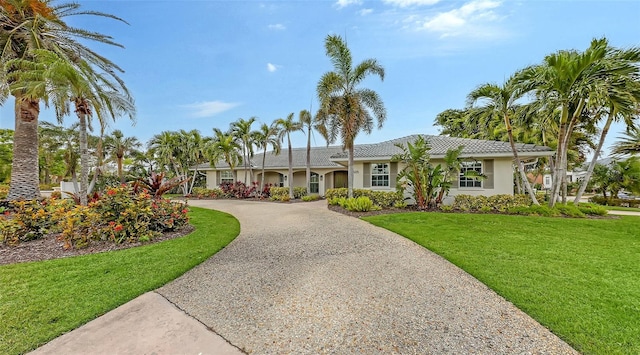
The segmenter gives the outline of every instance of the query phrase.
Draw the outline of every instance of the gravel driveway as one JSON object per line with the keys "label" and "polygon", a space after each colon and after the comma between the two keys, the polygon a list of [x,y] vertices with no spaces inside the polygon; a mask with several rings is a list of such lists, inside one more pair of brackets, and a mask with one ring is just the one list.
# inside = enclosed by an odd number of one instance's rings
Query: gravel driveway
{"label": "gravel driveway", "polygon": [[400,236],[357,219],[327,210],[325,201],[287,204],[248,201],[215,200],[211,201],[190,201],[191,205],[225,211],[235,216],[241,222],[241,233],[230,245],[196,268],[158,290],[163,296],[247,353],[266,354],[282,353],[309,354],[374,354],[379,353],[418,354],[530,354],[568,354],[576,352],[552,333],[469,275],[435,254]]}

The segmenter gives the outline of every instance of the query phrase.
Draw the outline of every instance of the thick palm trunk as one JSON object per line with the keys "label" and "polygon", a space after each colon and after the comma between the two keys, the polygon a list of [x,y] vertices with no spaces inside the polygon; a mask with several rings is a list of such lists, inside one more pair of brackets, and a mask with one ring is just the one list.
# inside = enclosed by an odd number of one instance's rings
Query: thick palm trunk
{"label": "thick palm trunk", "polygon": [[287,134],[288,142],[288,162],[289,168],[288,173],[289,195],[290,199],[294,199],[293,182],[293,174],[292,149],[291,142],[289,134]]}
{"label": "thick palm trunk", "polygon": [[15,96],[15,124],[13,152],[13,159],[10,186],[7,198],[8,200],[29,199],[36,199],[41,197],[39,187],[38,143],[38,132],[39,100],[19,96]]}
{"label": "thick palm trunk", "polygon": [[88,202],[87,200],[88,188],[89,159],[87,135],[87,123],[86,118],[87,108],[85,102],[76,103],[76,110],[79,120],[79,138],[81,166],[80,167],[80,191],[79,189],[80,205],[86,206]]}
{"label": "thick palm trunk", "polygon": [[265,170],[266,151],[267,153],[266,145],[263,153],[262,164],[262,170],[260,188],[260,195],[261,197],[264,190]]}
{"label": "thick palm trunk", "polygon": [[351,143],[348,148],[348,197],[351,198],[353,197],[354,175],[354,148],[353,143]]}
{"label": "thick palm trunk", "polygon": [[123,172],[123,157],[117,156],[117,164],[118,174],[120,181],[121,185],[125,183]]}

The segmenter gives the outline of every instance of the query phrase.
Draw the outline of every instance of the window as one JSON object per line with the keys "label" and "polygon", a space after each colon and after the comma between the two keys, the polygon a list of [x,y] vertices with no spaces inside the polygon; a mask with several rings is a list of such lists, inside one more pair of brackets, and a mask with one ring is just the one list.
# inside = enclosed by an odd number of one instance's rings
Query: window
{"label": "window", "polygon": [[310,176],[310,193],[319,193],[319,176],[317,173],[313,173],[313,171]]}
{"label": "window", "polygon": [[545,186],[551,186],[551,177],[549,176],[545,176]]}
{"label": "window", "polygon": [[482,188],[482,182],[480,179],[476,179],[471,176],[464,176],[471,172],[475,172],[474,174],[478,175],[482,175],[482,162],[475,161],[477,162],[463,162],[460,173],[459,182],[459,188]]}
{"label": "window", "polygon": [[220,183],[234,183],[234,179],[233,172],[231,171],[221,171],[220,176]]}
{"label": "window", "polygon": [[389,187],[389,163],[380,163],[378,164],[371,164],[371,187]]}

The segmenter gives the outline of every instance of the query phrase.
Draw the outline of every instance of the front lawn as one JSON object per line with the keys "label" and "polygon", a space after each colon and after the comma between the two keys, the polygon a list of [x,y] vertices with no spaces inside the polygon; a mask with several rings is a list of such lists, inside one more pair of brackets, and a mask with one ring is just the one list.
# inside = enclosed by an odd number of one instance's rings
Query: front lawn
{"label": "front lawn", "polygon": [[619,219],[573,219],[479,214],[413,213],[365,217],[369,222],[400,234],[437,253],[468,272],[547,327],[579,351],[588,354],[640,354],[640,217],[623,217]]}
{"label": "front lawn", "polygon": [[61,259],[0,266],[0,354],[18,354],[31,350],[131,300],[144,293],[155,289],[176,278],[208,258],[227,245],[238,235],[240,230],[238,221],[230,215],[220,212],[192,207],[189,215],[196,230],[187,236],[155,244],[112,252]]}

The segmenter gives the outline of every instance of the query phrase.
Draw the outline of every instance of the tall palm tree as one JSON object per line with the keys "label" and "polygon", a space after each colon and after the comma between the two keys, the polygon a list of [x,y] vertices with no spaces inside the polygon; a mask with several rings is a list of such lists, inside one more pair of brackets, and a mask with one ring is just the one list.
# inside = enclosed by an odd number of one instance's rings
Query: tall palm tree
{"label": "tall palm tree", "polygon": [[[46,49],[54,52],[69,62],[85,61],[105,71],[122,71],[119,67],[77,40],[90,40],[123,47],[113,41],[111,37],[94,32],[68,26],[64,21],[65,17],[77,15],[93,15],[124,21],[116,16],[93,11],[82,11],[79,4],[73,3],[54,5],[51,0],[2,0],[0,8],[0,26],[2,30],[0,37],[0,62],[4,63],[17,58],[28,60],[32,59],[32,49]],[[46,95],[43,89],[27,93],[19,89],[10,89],[8,92],[15,98],[15,127],[14,156],[11,181],[8,199],[31,199],[39,197],[37,153],[38,140],[37,131],[40,108],[40,100]],[[0,70],[0,78],[3,82],[1,86],[6,87],[16,81],[26,81],[30,79],[21,77],[19,69],[4,64]],[[7,91],[0,90],[0,104],[5,99]],[[6,74],[14,74],[11,78]]]}
{"label": "tall palm tree", "polygon": [[372,131],[375,117],[378,129],[381,128],[386,118],[386,112],[382,100],[376,92],[370,89],[358,87],[368,75],[374,74],[384,81],[385,70],[375,59],[367,59],[352,67],[352,55],[344,40],[340,36],[330,35],[325,38],[326,53],[333,65],[334,70],[323,74],[317,86],[317,92],[320,103],[320,107],[317,116],[318,124],[322,126],[329,143],[334,143],[340,135],[343,148],[348,150],[348,196],[353,197],[354,163],[354,141],[357,135],[362,131],[368,134]]}
{"label": "tall palm tree", "polygon": [[158,167],[163,171],[168,172],[172,171],[174,164],[173,164],[176,147],[179,143],[178,138],[175,132],[167,131],[162,131],[162,132],[153,136],[149,141],[147,145],[149,153],[157,163]]}
{"label": "tall palm tree", "polygon": [[251,125],[256,121],[256,117],[252,117],[247,120],[240,118],[231,124],[231,133],[240,141],[242,149],[242,156],[244,171],[244,183],[248,185],[247,178],[247,174],[250,169],[249,177],[253,180],[250,160],[253,157],[254,153],[253,149],[254,143],[252,139]]}
{"label": "tall palm tree", "polygon": [[515,102],[522,97],[523,92],[517,88],[513,76],[501,86],[494,84],[483,84],[471,92],[468,96],[467,101],[469,106],[472,106],[479,101],[485,102],[481,109],[497,116],[502,120],[506,129],[513,156],[520,179],[523,183],[534,204],[539,205],[538,201],[526,175],[523,162],[520,159],[515,143],[511,121],[511,117],[519,107]]}
{"label": "tall palm tree", "polygon": [[313,120],[311,113],[307,110],[302,110],[299,114],[299,120],[306,131],[307,138],[306,153],[306,183],[307,193],[311,193],[310,185],[311,181],[311,138],[312,130],[314,125]]}
{"label": "tall palm tree", "polygon": [[586,173],[584,180],[581,184],[573,203],[578,204],[587,186],[609,130],[612,123],[616,121],[624,121],[629,132],[637,128],[634,121],[640,111],[640,47],[622,51],[614,51],[609,60],[613,61],[620,60],[630,60],[635,63],[638,69],[636,73],[622,76],[614,74],[609,80],[605,80],[599,93],[594,94],[596,100],[602,100],[602,104],[604,108],[599,110],[602,114],[596,115],[596,119],[606,114],[607,119],[601,131],[600,139]]}
{"label": "tall palm tree", "polygon": [[79,137],[81,162],[80,185],[80,203],[85,206],[87,202],[89,163],[89,158],[87,137],[91,117],[97,117],[101,126],[105,125],[106,116],[110,116],[115,120],[118,115],[122,113],[128,114],[132,121],[135,109],[130,95],[122,80],[113,72],[105,74],[97,73],[86,61],[80,60],[73,63],[62,58],[55,53],[47,50],[34,50],[31,54],[32,60],[17,59],[9,61],[8,65],[21,69],[9,74],[9,79],[18,73],[26,80],[16,80],[11,85],[11,89],[23,91],[27,94],[38,93],[42,87],[46,88],[43,96],[44,102],[52,101],[56,109],[56,114],[58,122],[62,123],[63,117],[71,112],[71,102],[79,122]]}
{"label": "tall palm tree", "polygon": [[181,185],[185,196],[190,194],[194,186],[198,172],[198,165],[207,161],[207,157],[206,150],[211,141],[211,138],[205,137],[202,136],[199,131],[194,129],[189,131],[182,130],[180,131],[181,149],[180,159],[181,173],[186,176],[188,176],[188,172],[191,167],[193,167],[193,174],[191,178],[191,185],[187,179]]}
{"label": "tall palm tree", "polygon": [[294,199],[293,178],[293,166],[292,147],[291,143],[290,134],[296,131],[302,131],[302,123],[298,121],[294,121],[294,113],[290,113],[286,119],[279,118],[275,122],[275,124],[278,128],[278,140],[283,142],[286,135],[288,143],[288,175],[289,195],[290,199]]}
{"label": "tall palm tree", "polygon": [[583,52],[562,50],[546,56],[541,64],[526,68],[517,74],[517,79],[523,90],[535,92],[538,100],[560,111],[558,122],[558,133],[555,164],[553,174],[553,180],[549,205],[553,206],[559,198],[561,186],[566,183],[567,169],[567,154],[573,132],[593,102],[589,100],[591,94],[597,90],[598,85],[602,85],[602,80],[609,77],[611,73],[621,70],[626,70],[630,68],[613,68],[607,65],[605,60],[610,49],[607,39],[594,39],[589,47]]}
{"label": "tall palm tree", "polygon": [[209,146],[208,155],[211,165],[215,167],[215,164],[221,159],[228,164],[233,175],[235,181],[237,181],[237,174],[236,167],[242,157],[241,152],[241,147],[234,136],[229,132],[226,133],[217,128],[213,128],[214,136],[212,142]]}
{"label": "tall palm tree", "polygon": [[105,148],[116,162],[118,174],[121,183],[125,182],[123,170],[123,161],[125,156],[132,153],[137,148],[141,147],[141,144],[136,137],[125,137],[121,130],[114,130],[111,135],[107,136],[105,142]]}
{"label": "tall palm tree", "polygon": [[280,154],[281,145],[278,136],[278,127],[275,122],[270,125],[263,123],[257,132],[256,130],[255,139],[260,149],[261,147],[263,151],[262,164],[262,171],[260,183],[260,192],[264,191],[265,165],[267,150],[271,145],[273,151],[272,153],[276,155]]}
{"label": "tall palm tree", "polygon": [[620,137],[618,137],[618,141],[613,145],[612,153],[615,155],[632,155],[640,153],[640,126],[635,126],[630,128]]}

